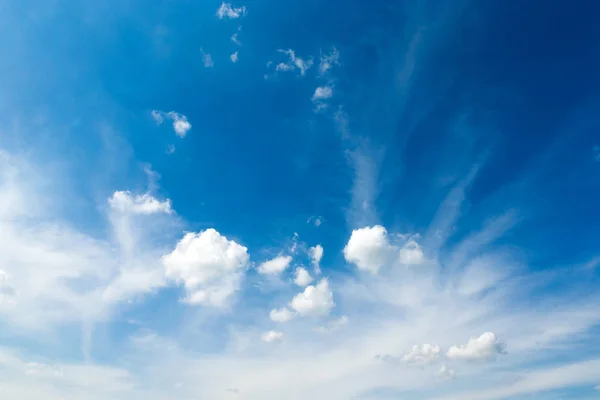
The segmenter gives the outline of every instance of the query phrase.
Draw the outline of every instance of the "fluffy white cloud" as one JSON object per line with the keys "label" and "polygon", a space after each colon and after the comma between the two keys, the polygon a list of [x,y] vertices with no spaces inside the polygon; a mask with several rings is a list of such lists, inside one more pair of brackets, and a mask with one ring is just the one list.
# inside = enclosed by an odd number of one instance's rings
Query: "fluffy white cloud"
{"label": "fluffy white cloud", "polygon": [[339,53],[337,49],[333,48],[332,52],[328,54],[322,54],[320,60],[319,68],[319,72],[321,76],[325,75],[332,67],[339,64]]}
{"label": "fluffy white cloud", "polygon": [[263,341],[269,343],[283,340],[283,333],[278,331],[276,331],[270,330],[272,331],[265,332],[261,337]]}
{"label": "fluffy white cloud", "polygon": [[329,283],[327,279],[323,278],[316,286],[311,285],[305,288],[304,292],[297,294],[290,303],[290,307],[302,316],[326,316],[334,306],[333,294],[329,287]]}
{"label": "fluffy white cloud", "polygon": [[173,124],[173,128],[177,136],[181,138],[185,137],[192,126],[188,120],[186,116],[173,111],[165,112],[157,110],[153,110],[151,114],[157,124],[162,124],[165,118],[171,120]]}
{"label": "fluffy white cloud", "polygon": [[304,76],[307,70],[311,68],[314,62],[312,58],[306,59],[301,58],[296,56],[295,51],[291,49],[285,50],[279,48],[278,52],[288,55],[289,58],[287,62],[277,64],[276,71],[281,71],[283,72],[298,69],[300,73],[300,75]]}
{"label": "fluffy white cloud", "polygon": [[305,268],[300,267],[296,269],[295,274],[294,283],[299,286],[304,287],[311,283],[313,279],[309,273]]}
{"label": "fluffy white cloud", "polygon": [[317,87],[314,93],[312,98],[313,102],[317,102],[323,100],[330,99],[333,95],[333,88],[330,86],[319,86],[321,87]]}
{"label": "fluffy white cloud", "polygon": [[353,230],[350,238],[343,251],[346,261],[353,263],[361,270],[367,271],[376,274],[382,266],[389,262],[396,251],[395,247],[391,245],[388,239],[387,230],[382,226],[376,225],[374,226]]}
{"label": "fluffy white cloud", "polygon": [[282,273],[286,269],[287,269],[290,264],[292,260],[292,256],[279,256],[264,262],[258,267],[258,273],[265,275],[276,275]]}
{"label": "fluffy white cloud", "polygon": [[324,252],[324,251],[323,247],[319,244],[316,245],[316,246],[309,248],[309,256],[315,272],[315,274],[320,275],[321,271],[320,267],[320,263],[322,259]]}
{"label": "fluffy white cloud", "polygon": [[220,19],[228,18],[231,19],[236,19],[242,17],[246,15],[247,10],[245,6],[237,7],[232,7],[231,3],[227,3],[223,2],[216,12],[217,17]]}
{"label": "fluffy white cloud", "polygon": [[422,264],[425,259],[424,254],[420,246],[416,241],[411,239],[412,240],[408,240],[400,250],[398,259],[401,264],[410,265],[415,265]]}
{"label": "fluffy white cloud", "polygon": [[402,361],[412,364],[420,364],[418,365],[430,364],[436,362],[440,356],[441,350],[440,346],[427,344],[423,344],[421,345],[415,345],[408,351],[405,354],[402,358]]}
{"label": "fluffy white cloud", "polygon": [[287,322],[291,320],[294,316],[294,314],[288,309],[284,307],[285,308],[271,310],[270,315],[270,319],[275,322]]}
{"label": "fluffy white cloud", "polygon": [[163,213],[170,214],[173,212],[170,199],[166,199],[165,201],[158,201],[155,197],[148,193],[140,195],[134,195],[128,191],[117,191],[107,200],[110,206],[114,211],[136,214],[143,214],[148,215],[158,213]]}
{"label": "fluffy white cloud", "polygon": [[476,338],[472,338],[464,345],[451,346],[446,355],[448,359],[472,361],[483,360],[489,360],[494,359],[496,355],[505,353],[505,348],[504,344],[500,343],[495,334],[491,332],[487,332]]}
{"label": "fluffy white cloud", "polygon": [[244,272],[247,266],[249,258],[247,248],[233,241],[229,240],[214,229],[208,229],[199,233],[187,233],[178,243],[176,247],[170,254],[163,256],[162,260],[164,265],[167,278],[183,284],[187,293],[185,301],[191,304],[205,304],[217,306],[223,306],[232,294],[237,291]]}
{"label": "fluffy white cloud", "polygon": [[238,61],[238,53],[237,51],[235,52],[230,55],[230,59],[233,63],[237,63]]}

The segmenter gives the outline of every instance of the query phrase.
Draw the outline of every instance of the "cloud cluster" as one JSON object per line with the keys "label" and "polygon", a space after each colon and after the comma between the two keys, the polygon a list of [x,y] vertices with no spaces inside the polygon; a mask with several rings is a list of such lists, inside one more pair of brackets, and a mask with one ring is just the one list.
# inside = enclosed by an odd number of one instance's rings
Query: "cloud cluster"
{"label": "cloud cluster", "polygon": [[283,72],[298,70],[301,76],[304,76],[314,63],[313,58],[304,59],[300,57],[296,56],[295,50],[290,49],[286,50],[282,49],[279,49],[278,52],[288,55],[288,61],[279,63],[275,67],[276,71]]}
{"label": "cloud cluster", "polygon": [[223,2],[217,10],[216,14],[219,19],[237,19],[246,15],[247,9],[245,6],[237,7],[232,6],[231,3],[227,3]]}
{"label": "cloud cluster", "polygon": [[[163,124],[164,119],[168,119],[172,121],[173,128],[177,136],[181,138],[185,137],[192,126],[188,120],[186,116],[173,111],[165,112],[157,110],[153,110],[151,114],[157,124]],[[208,60],[212,63],[212,59]],[[206,67],[206,60],[205,65]]]}

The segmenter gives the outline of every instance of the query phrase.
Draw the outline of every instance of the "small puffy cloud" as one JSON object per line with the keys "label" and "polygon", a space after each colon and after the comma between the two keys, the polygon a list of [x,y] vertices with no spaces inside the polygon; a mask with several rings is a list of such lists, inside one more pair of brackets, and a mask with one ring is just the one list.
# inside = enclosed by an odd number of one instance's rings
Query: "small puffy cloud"
{"label": "small puffy cloud", "polygon": [[210,53],[206,52],[205,52],[203,48],[200,48],[200,51],[202,56],[203,64],[205,68],[210,68],[214,66],[214,62],[212,57]]}
{"label": "small puffy cloud", "polygon": [[223,306],[231,295],[237,291],[244,272],[247,266],[249,258],[247,248],[233,241],[229,240],[214,229],[208,229],[199,233],[187,233],[179,242],[171,253],[162,257],[163,264],[167,278],[184,285],[187,295],[184,301],[190,304],[204,304],[216,306]]}
{"label": "small puffy cloud", "polygon": [[294,310],[301,316],[324,316],[328,314],[335,304],[333,300],[333,294],[329,287],[328,280],[324,278],[315,286],[312,285],[305,288],[304,292],[300,293],[294,297],[290,303],[290,307]]}
{"label": "small puffy cloud", "polygon": [[232,6],[231,3],[227,3],[223,2],[216,12],[217,17],[220,19],[227,19],[225,18],[233,19],[237,19],[246,15],[247,10],[245,6],[237,7]]}
{"label": "small puffy cloud", "polygon": [[273,259],[263,262],[258,268],[258,272],[263,275],[275,275],[279,274],[284,271],[288,267],[292,260],[292,256],[278,256]]}
{"label": "small puffy cloud", "polygon": [[265,342],[270,343],[283,340],[283,333],[278,331],[276,331],[270,330],[272,331],[265,332],[261,337],[261,339]]}
{"label": "small puffy cloud", "polygon": [[271,320],[275,322],[280,322],[282,323],[290,321],[294,316],[294,315],[289,309],[285,308],[280,308],[282,309],[272,309],[269,315]]}
{"label": "small puffy cloud", "polygon": [[315,272],[318,276],[321,273],[320,264],[324,251],[323,247],[319,244],[315,246],[310,248],[309,249],[309,256]]}
{"label": "small puffy cloud", "polygon": [[128,191],[117,191],[107,200],[111,208],[116,211],[126,213],[150,215],[150,214],[163,213],[170,214],[173,212],[170,200],[160,201],[148,193],[141,195],[134,195]]}
{"label": "small puffy cloud", "polygon": [[421,248],[417,242],[411,239],[412,240],[408,240],[400,250],[398,259],[401,264],[410,265],[415,265],[422,264],[425,259],[424,254]]}
{"label": "small puffy cloud", "polygon": [[374,226],[353,230],[350,238],[343,251],[346,261],[354,264],[361,270],[367,271],[376,274],[382,266],[391,260],[395,251],[395,247],[391,245],[388,239],[387,230],[382,226],[376,225]]}
{"label": "small puffy cloud", "polygon": [[405,354],[402,358],[402,362],[403,361],[410,364],[416,364],[421,365],[430,364],[436,362],[440,356],[441,350],[440,346],[427,344],[423,344],[421,345],[415,345],[408,351]]}
{"label": "small puffy cloud", "polygon": [[321,87],[317,87],[313,95],[312,100],[314,102],[316,102],[324,100],[331,98],[333,94],[333,90],[331,86],[319,86]]}
{"label": "small puffy cloud", "polygon": [[337,49],[333,48],[332,52],[328,54],[322,54],[320,60],[319,68],[319,72],[321,76],[325,75],[332,67],[339,64],[339,53]]}
{"label": "small puffy cloud", "polygon": [[192,126],[188,120],[186,116],[173,111],[167,112],[153,110],[151,114],[153,118],[157,124],[162,124],[165,119],[171,120],[173,124],[173,128],[175,132],[180,138],[184,138]]}
{"label": "small puffy cloud", "polygon": [[238,62],[238,53],[237,51],[233,53],[230,56],[230,58],[231,62],[236,63]]}
{"label": "small puffy cloud", "polygon": [[486,332],[479,337],[470,339],[467,344],[453,346],[448,350],[446,355],[448,359],[463,360],[467,361],[490,360],[494,359],[499,354],[505,354],[505,345],[499,342],[495,334],[491,332]]}
{"label": "small puffy cloud", "polygon": [[278,52],[288,55],[289,58],[287,62],[277,64],[276,71],[281,71],[283,72],[298,69],[300,73],[300,75],[304,76],[307,70],[311,68],[314,62],[312,58],[306,59],[301,58],[296,56],[295,51],[291,49],[285,50],[279,48]]}
{"label": "small puffy cloud", "polygon": [[313,279],[309,273],[305,268],[300,267],[296,269],[295,274],[294,283],[299,286],[304,287],[311,283]]}

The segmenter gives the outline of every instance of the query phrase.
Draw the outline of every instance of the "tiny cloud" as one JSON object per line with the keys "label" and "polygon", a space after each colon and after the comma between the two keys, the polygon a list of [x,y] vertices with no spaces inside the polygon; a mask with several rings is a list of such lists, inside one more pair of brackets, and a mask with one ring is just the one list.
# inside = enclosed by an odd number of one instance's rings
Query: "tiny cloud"
{"label": "tiny cloud", "polygon": [[506,352],[504,344],[499,342],[495,334],[491,332],[487,332],[476,338],[472,338],[464,345],[451,346],[446,355],[448,359],[471,361],[486,360],[492,360],[499,354],[505,354]]}
{"label": "tiny cloud", "polygon": [[242,17],[246,15],[247,10],[245,6],[237,7],[232,6],[231,3],[227,3],[223,2],[216,12],[217,17],[220,19],[236,19]]}
{"label": "tiny cloud", "polygon": [[292,256],[279,256],[264,262],[258,267],[258,272],[263,275],[277,275],[284,271],[288,267],[292,260]]}
{"label": "tiny cloud", "polygon": [[265,332],[261,337],[264,342],[270,343],[283,340],[283,333],[278,331],[276,331],[270,330],[272,331]]}
{"label": "tiny cloud", "polygon": [[152,116],[157,124],[162,124],[166,118],[167,119],[171,120],[173,124],[173,128],[177,136],[181,138],[185,137],[192,126],[188,120],[186,116],[173,111],[165,112],[157,110],[152,110]]}

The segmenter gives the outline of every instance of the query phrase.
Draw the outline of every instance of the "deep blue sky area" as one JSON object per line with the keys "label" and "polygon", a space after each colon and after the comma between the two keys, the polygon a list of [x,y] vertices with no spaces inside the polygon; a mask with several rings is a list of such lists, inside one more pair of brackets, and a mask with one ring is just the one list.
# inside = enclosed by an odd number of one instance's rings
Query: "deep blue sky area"
{"label": "deep blue sky area", "polygon": [[600,3],[591,1],[353,0],[249,0],[239,3],[199,0],[0,0],[0,325],[0,399],[33,399],[48,393],[48,399],[296,399],[299,394],[314,399],[593,399],[600,391],[599,305],[600,223]]}

